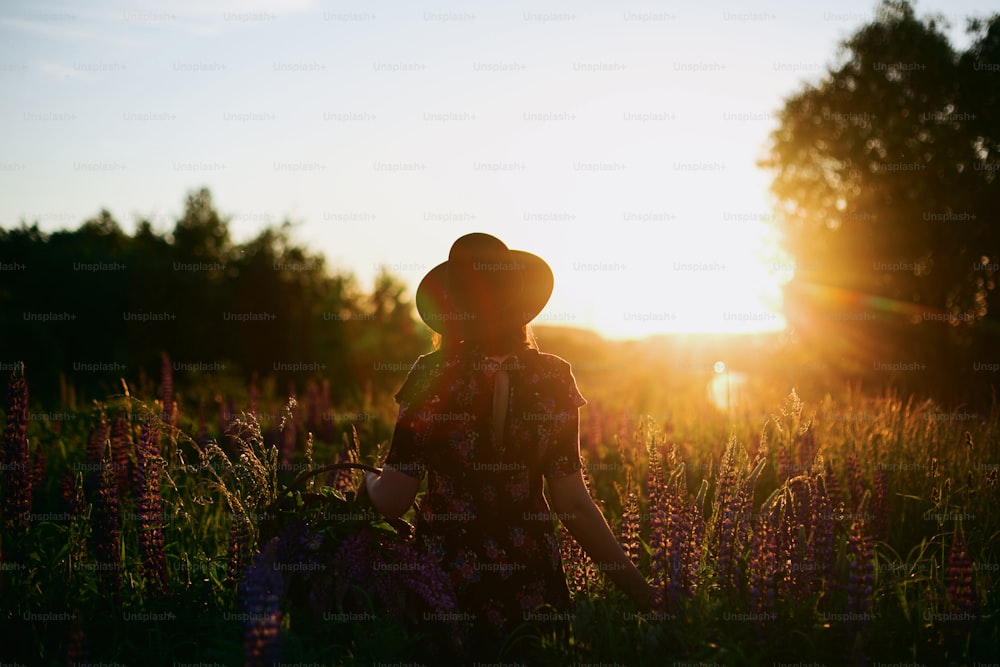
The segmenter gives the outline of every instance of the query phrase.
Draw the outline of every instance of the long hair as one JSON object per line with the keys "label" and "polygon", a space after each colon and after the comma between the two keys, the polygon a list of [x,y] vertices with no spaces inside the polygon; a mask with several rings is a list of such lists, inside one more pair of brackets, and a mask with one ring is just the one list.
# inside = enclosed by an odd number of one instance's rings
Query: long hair
{"label": "long hair", "polygon": [[432,338],[435,349],[447,352],[475,347],[483,353],[490,355],[498,355],[526,349],[538,349],[537,341],[530,323],[519,326],[483,331],[453,329],[444,333],[435,333]]}

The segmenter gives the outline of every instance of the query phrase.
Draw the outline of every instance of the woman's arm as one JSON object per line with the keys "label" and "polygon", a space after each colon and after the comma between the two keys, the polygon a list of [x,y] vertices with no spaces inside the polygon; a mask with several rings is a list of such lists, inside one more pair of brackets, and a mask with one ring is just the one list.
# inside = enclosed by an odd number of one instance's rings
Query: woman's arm
{"label": "woman's arm", "polygon": [[390,466],[383,466],[381,476],[371,472],[366,472],[364,478],[368,495],[376,509],[388,519],[393,520],[404,514],[412,504],[419,489],[421,481],[409,475],[394,469]]}
{"label": "woman's arm", "polygon": [[633,599],[644,611],[651,608],[654,594],[654,590],[624,552],[613,535],[604,517],[593,501],[586,487],[581,471],[570,475],[548,479],[549,495],[553,508],[562,522],[584,550],[598,566],[600,570],[608,575],[614,583]]}

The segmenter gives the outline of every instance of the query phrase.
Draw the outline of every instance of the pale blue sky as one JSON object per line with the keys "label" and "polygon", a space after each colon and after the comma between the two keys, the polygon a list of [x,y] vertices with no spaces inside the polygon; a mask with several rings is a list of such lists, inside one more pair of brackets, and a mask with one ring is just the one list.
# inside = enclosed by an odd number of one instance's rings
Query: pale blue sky
{"label": "pale blue sky", "polygon": [[[837,44],[871,16],[876,3],[707,2],[691,3],[321,3],[308,0],[170,2],[6,2],[0,15],[0,227],[36,220],[47,230],[74,226],[106,207],[130,230],[141,216],[170,229],[188,190],[208,185],[238,241],[288,217],[297,223],[295,237],[367,283],[383,263],[413,286],[432,265],[445,259],[452,240],[467,231],[487,231],[549,260],[556,273],[556,292],[541,321],[596,327],[612,335],[635,335],[655,330],[728,330],[781,325],[775,285],[791,268],[774,250],[766,175],[754,168],[783,99],[833,61]],[[917,14],[945,13],[954,44],[965,47],[964,17],[989,12],[987,2],[916,2]]]}

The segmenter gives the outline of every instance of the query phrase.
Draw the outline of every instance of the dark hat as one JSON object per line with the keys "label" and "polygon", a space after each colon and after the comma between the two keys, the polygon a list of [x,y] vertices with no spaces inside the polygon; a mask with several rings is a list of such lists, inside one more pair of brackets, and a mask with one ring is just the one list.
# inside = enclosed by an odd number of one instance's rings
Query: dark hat
{"label": "dark hat", "polygon": [[428,326],[440,334],[456,327],[481,329],[507,325],[519,327],[531,321],[541,312],[551,295],[554,281],[551,269],[545,261],[531,253],[510,249],[499,239],[486,233],[471,233],[458,238],[451,247],[448,261],[431,269],[418,286],[415,299],[419,315]]}

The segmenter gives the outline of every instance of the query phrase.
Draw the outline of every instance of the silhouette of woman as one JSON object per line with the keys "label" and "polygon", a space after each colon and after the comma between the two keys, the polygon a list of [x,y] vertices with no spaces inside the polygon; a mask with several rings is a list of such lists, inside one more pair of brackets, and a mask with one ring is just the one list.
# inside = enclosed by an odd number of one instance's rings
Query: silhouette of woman
{"label": "silhouette of woman", "polygon": [[539,256],[510,249],[494,236],[473,232],[454,242],[447,261],[428,272],[417,289],[416,304],[421,318],[441,336],[436,351],[418,358],[397,395],[399,414],[381,476],[369,472],[364,483],[375,508],[388,518],[397,518],[411,506],[426,473],[429,482],[415,517],[414,540],[434,557],[451,577],[460,609],[472,622],[465,645],[475,658],[495,658],[513,631],[524,625],[552,629],[551,621],[567,620],[570,599],[549,507],[542,492],[545,479],[554,512],[600,569],[645,610],[652,604],[653,590],[620,547],[584,484],[579,453],[579,408],[585,404],[566,360],[538,351],[528,325],[547,303],[554,283],[551,269]]}

